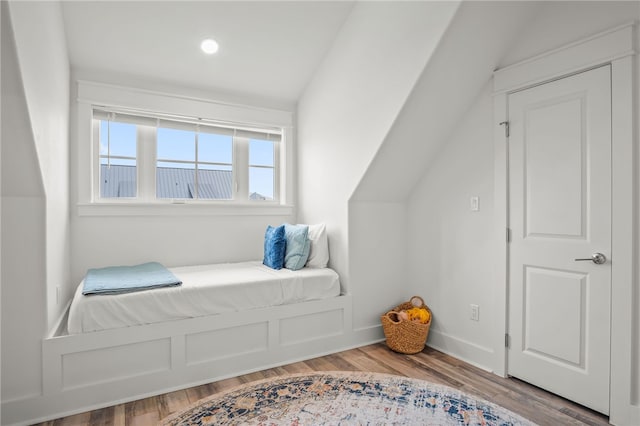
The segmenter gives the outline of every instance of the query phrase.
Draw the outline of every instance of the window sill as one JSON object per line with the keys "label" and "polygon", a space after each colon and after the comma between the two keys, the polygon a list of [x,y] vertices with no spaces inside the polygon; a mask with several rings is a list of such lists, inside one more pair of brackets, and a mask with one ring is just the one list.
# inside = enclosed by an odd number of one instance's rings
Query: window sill
{"label": "window sill", "polygon": [[145,203],[139,202],[121,203],[81,203],[77,205],[77,216],[267,216],[292,215],[294,210],[293,205],[283,205],[272,203],[267,204],[255,203],[234,203],[224,204],[218,203],[214,204],[204,203]]}

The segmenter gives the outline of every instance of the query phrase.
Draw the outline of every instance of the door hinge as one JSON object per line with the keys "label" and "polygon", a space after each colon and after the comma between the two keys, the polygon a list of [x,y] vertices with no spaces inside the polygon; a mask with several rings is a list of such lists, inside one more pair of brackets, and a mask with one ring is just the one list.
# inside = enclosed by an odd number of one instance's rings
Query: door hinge
{"label": "door hinge", "polygon": [[505,333],[505,347],[508,348],[510,347],[510,337],[508,333]]}
{"label": "door hinge", "polygon": [[504,125],[505,131],[505,137],[507,137],[507,139],[510,135],[510,125],[509,121],[502,121],[504,122],[500,122],[499,125]]}
{"label": "door hinge", "polygon": [[506,242],[509,243],[511,242],[511,232],[510,228],[506,228]]}

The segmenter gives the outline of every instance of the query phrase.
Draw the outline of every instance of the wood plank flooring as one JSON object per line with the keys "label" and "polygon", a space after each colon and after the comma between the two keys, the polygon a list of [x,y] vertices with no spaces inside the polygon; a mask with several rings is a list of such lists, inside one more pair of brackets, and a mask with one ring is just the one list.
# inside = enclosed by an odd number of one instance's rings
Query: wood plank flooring
{"label": "wood plank flooring", "polygon": [[505,407],[541,425],[608,425],[607,417],[538,388],[513,378],[505,379],[435,350],[428,348],[416,355],[402,355],[390,351],[383,342],[326,356],[199,386],[42,423],[41,426],[117,426],[154,425],[161,419],[205,397],[252,381],[289,374],[319,371],[354,371],[386,373],[421,379],[457,388]]}

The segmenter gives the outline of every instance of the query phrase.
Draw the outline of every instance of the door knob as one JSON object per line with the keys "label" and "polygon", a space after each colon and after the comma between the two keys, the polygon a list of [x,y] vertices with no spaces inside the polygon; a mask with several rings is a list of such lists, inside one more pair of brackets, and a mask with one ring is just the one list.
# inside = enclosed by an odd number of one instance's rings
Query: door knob
{"label": "door knob", "polygon": [[597,252],[599,253],[593,253],[591,257],[589,258],[579,259],[575,259],[575,261],[591,261],[596,264],[603,264],[605,263],[607,259],[605,255],[601,253]]}

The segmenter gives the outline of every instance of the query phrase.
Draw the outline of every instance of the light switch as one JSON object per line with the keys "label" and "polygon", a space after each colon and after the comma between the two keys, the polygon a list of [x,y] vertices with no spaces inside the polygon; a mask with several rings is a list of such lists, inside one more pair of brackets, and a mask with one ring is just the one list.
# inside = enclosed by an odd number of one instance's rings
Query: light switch
{"label": "light switch", "polygon": [[474,196],[470,198],[470,203],[471,211],[479,211],[479,198],[478,196]]}

